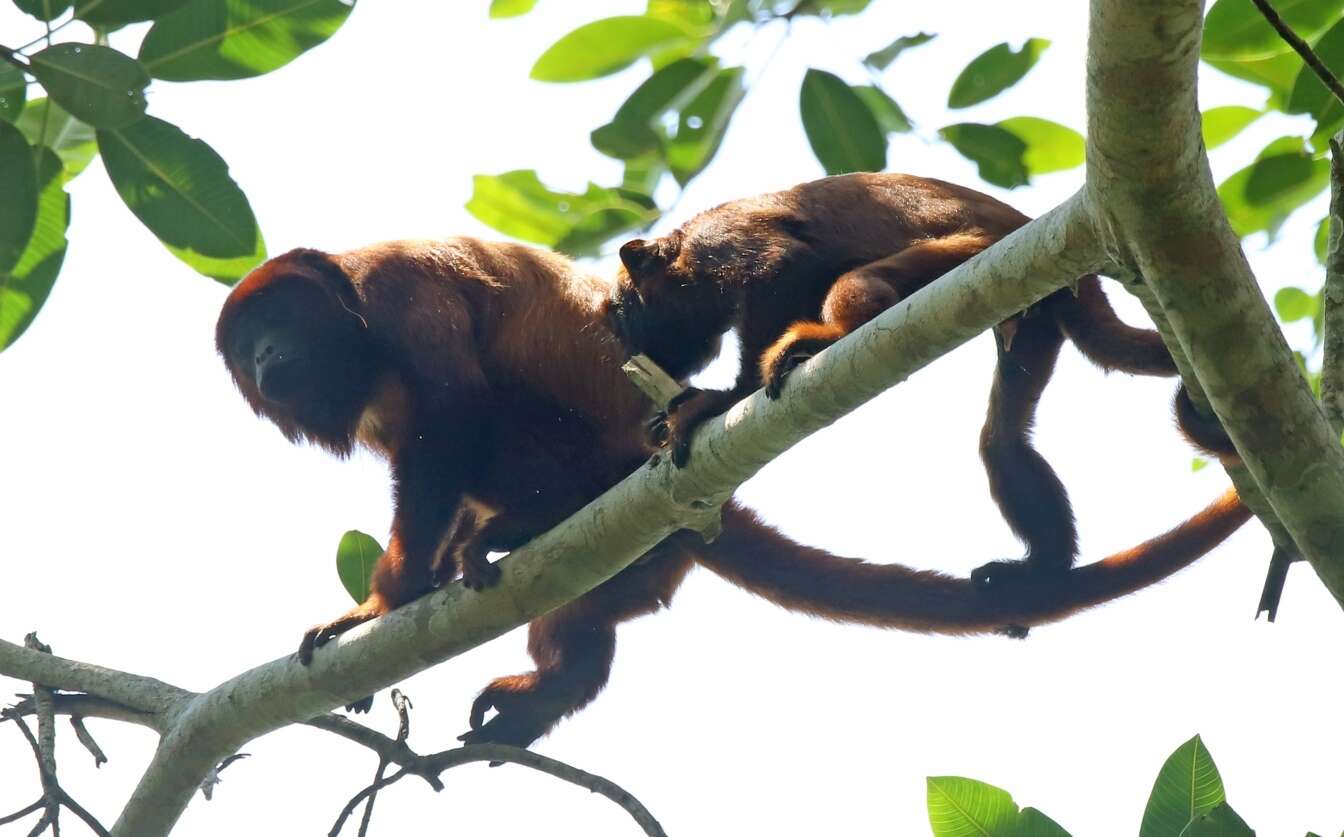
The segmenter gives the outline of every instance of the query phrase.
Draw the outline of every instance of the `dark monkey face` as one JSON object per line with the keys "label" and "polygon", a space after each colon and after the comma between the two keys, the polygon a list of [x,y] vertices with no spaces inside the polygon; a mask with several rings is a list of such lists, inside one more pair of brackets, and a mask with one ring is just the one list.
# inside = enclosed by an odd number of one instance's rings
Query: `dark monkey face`
{"label": "dark monkey face", "polygon": [[647,354],[674,378],[683,378],[696,371],[717,355],[723,333],[729,327],[722,290],[715,281],[700,276],[680,258],[681,233],[673,232],[667,236],[649,241],[635,239],[624,244],[619,251],[622,264],[614,291],[605,308],[606,323],[630,354]]}
{"label": "dark monkey face", "polygon": [[239,373],[249,378],[257,391],[266,401],[279,405],[289,405],[298,400],[319,396],[321,375],[315,374],[332,348],[320,325],[327,315],[317,289],[307,289],[301,282],[289,282],[263,291],[254,296],[239,315],[225,350],[232,365]]}

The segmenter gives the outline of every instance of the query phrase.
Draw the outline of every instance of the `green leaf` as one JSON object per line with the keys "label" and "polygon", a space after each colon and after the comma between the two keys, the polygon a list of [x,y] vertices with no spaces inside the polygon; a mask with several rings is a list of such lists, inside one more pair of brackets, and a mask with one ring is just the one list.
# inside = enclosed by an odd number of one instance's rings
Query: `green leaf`
{"label": "green leaf", "polygon": [[1014,828],[1008,830],[1009,837],[1070,837],[1070,833],[1052,819],[1033,807],[1026,807],[1021,810],[1018,820]]}
{"label": "green leaf", "polygon": [[30,325],[46,300],[60,271],[67,248],[66,232],[70,215],[70,201],[63,188],[67,178],[61,160],[51,149],[43,147],[37,150],[38,207],[33,232],[17,262],[8,271],[0,272],[0,351],[12,345]]}
{"label": "green leaf", "polygon": [[1269,89],[1271,96],[1270,107],[1277,107],[1289,94],[1296,78],[1304,65],[1304,61],[1295,53],[1290,51],[1266,58],[1226,59],[1205,57],[1205,63],[1233,77],[1259,84]]}
{"label": "green leaf", "polygon": [[354,1],[338,0],[190,0],[185,6],[157,20],[141,44],[139,59],[154,78],[171,81],[228,80],[253,77],[275,70],[331,37],[347,19]]}
{"label": "green leaf", "polygon": [[687,31],[680,26],[663,19],[645,16],[618,16],[591,22],[568,33],[544,52],[532,67],[531,76],[534,80],[553,82],[573,82],[590,80],[618,72],[651,53],[690,40]]}
{"label": "green leaf", "polygon": [[688,31],[696,31],[710,25],[721,7],[718,2],[705,2],[705,0],[648,0],[644,16],[657,18],[678,24]]}
{"label": "green leaf", "polygon": [[852,86],[853,90],[866,105],[876,120],[879,127],[885,134],[898,133],[906,133],[912,130],[913,126],[909,119],[896,102],[884,91],[876,86]]}
{"label": "green leaf", "polygon": [[91,126],[75,118],[46,97],[28,102],[16,124],[33,145],[44,145],[54,150],[64,164],[67,180],[72,179],[84,170],[97,154],[96,133]]}
{"label": "green leaf", "polygon": [[634,91],[621,106],[611,122],[593,131],[591,137],[594,147],[608,156],[628,160],[659,149],[661,145],[661,138],[654,125],[666,112],[678,110],[699,93],[713,77],[718,61],[708,58],[678,60],[657,71]]}
{"label": "green leaf", "polygon": [[[1288,113],[1309,113],[1317,117],[1323,116],[1327,105],[1338,101],[1321,81],[1314,70],[1304,65],[1297,74],[1283,108]],[[1336,74],[1344,72],[1344,20],[1329,29],[1313,46],[1313,50],[1326,66]]]}
{"label": "green leaf", "polygon": [[97,26],[105,28],[114,28],[130,23],[156,19],[169,13],[184,5],[188,0],[75,0],[75,17]]}
{"label": "green leaf", "polygon": [[733,114],[747,91],[743,82],[745,71],[742,67],[721,69],[706,86],[688,103],[681,109],[675,134],[666,143],[665,158],[674,177],[683,186],[710,164],[722,142]]}
{"label": "green leaf", "polygon": [[980,177],[990,183],[1006,188],[1013,188],[1029,183],[1029,172],[1024,161],[1027,146],[1018,136],[998,126],[973,123],[960,123],[940,129],[939,134],[965,157],[977,163]]}
{"label": "green leaf", "polygon": [[581,255],[620,232],[646,226],[659,216],[647,198],[637,199],[634,193],[590,184],[586,192],[580,194],[554,191],[546,187],[532,170],[517,170],[495,176],[477,175],[473,180],[473,194],[466,207],[478,220],[512,237]]}
{"label": "green leaf", "polygon": [[650,154],[643,157],[626,161],[622,181],[622,189],[646,195],[653,194],[663,175],[669,172],[666,164],[658,154]]}
{"label": "green leaf", "polygon": [[1159,772],[1144,813],[1139,837],[1179,837],[1191,820],[1225,802],[1224,788],[1215,764],[1200,738],[1197,734],[1177,749],[1166,761]]}
{"label": "green leaf", "polygon": [[0,62],[0,120],[12,123],[16,120],[22,111],[26,97],[26,83],[23,73],[16,67],[7,63]]}
{"label": "green leaf", "polygon": [[50,97],[74,116],[96,127],[116,128],[132,123],[143,116],[146,106],[144,92],[150,80],[144,68],[133,59],[109,47],[73,43],[64,43],[48,47],[31,57],[31,71],[47,91]]}
{"label": "green leaf", "polygon": [[1201,114],[1201,130],[1206,149],[1213,149],[1232,139],[1263,115],[1263,111],[1243,106],[1223,106],[1209,109]]}
{"label": "green leaf", "polygon": [[206,143],[157,118],[149,117],[122,129],[96,132],[106,171],[126,205],[175,256],[206,276],[228,283],[239,279],[265,258],[265,246],[247,198],[228,174],[228,165]]}
{"label": "green leaf", "polygon": [[1318,194],[1328,185],[1329,163],[1325,160],[1313,160],[1299,137],[1283,137],[1266,147],[1255,162],[1233,174],[1218,187],[1218,193],[1234,230],[1242,237],[1260,231],[1274,232],[1292,212]]}
{"label": "green leaf", "polygon": [[1226,802],[1222,802],[1209,811],[1194,818],[1180,834],[1180,837],[1255,837],[1255,833],[1245,822]]}
{"label": "green leaf", "polygon": [[510,18],[525,15],[536,6],[537,0],[492,0],[489,11],[489,17],[493,19]]}
{"label": "green leaf", "polygon": [[1330,228],[1330,217],[1328,216],[1319,222],[1313,243],[1313,247],[1316,258],[1319,263],[1324,266],[1327,260]]}
{"label": "green leaf", "polygon": [[1085,152],[1085,141],[1082,135],[1064,125],[1036,117],[1023,116],[996,122],[996,127],[1009,132],[1022,141],[1027,147],[1021,159],[1030,175],[1037,175],[1075,168],[1084,162]]}
{"label": "green leaf", "polygon": [[1013,51],[1007,43],[997,45],[973,59],[955,79],[949,92],[948,108],[963,108],[988,100],[1015,84],[1027,74],[1050,44],[1049,40],[1033,38],[1026,41],[1020,51]]}
{"label": "green leaf", "polygon": [[1191,469],[1192,473],[1197,473],[1206,467],[1210,463],[1207,459],[1196,457],[1191,460]]}
{"label": "green leaf", "polygon": [[880,71],[888,68],[902,52],[929,42],[935,38],[935,34],[921,32],[917,34],[899,37],[888,46],[867,55],[862,62]]}
{"label": "green leaf", "polygon": [[807,11],[830,16],[837,16],[855,14],[862,12],[869,6],[872,0],[811,0],[807,4]]}
{"label": "green leaf", "polygon": [[800,112],[805,132],[814,153],[829,175],[863,171],[881,171],[886,165],[887,140],[875,116],[866,101],[840,78],[828,72],[809,68],[804,78],[800,94]]}
{"label": "green leaf", "polygon": [[14,4],[22,11],[43,21],[50,21],[58,17],[71,7],[72,0],[14,0]]}
{"label": "green leaf", "polygon": [[1274,296],[1274,307],[1281,321],[1286,323],[1315,317],[1320,304],[1316,297],[1297,287],[1286,287],[1279,290]]}
{"label": "green leaf", "polygon": [[365,601],[369,595],[370,582],[374,567],[384,551],[382,547],[374,537],[357,530],[351,530],[344,533],[339,542],[336,557],[336,565],[338,576],[342,584],[357,604]]}
{"label": "green leaf", "polygon": [[[1293,51],[1292,47],[1282,40],[1250,0],[1217,0],[1210,9],[1205,19],[1201,53],[1202,58],[1246,60],[1264,59]],[[1337,21],[1344,10],[1344,0],[1275,0],[1274,8],[1288,25],[1301,36],[1309,40]]]}
{"label": "green leaf", "polygon": [[8,269],[18,261],[33,233],[38,211],[38,177],[33,152],[21,131],[7,122],[0,122],[0,172],[4,172],[4,188],[0,190],[0,270]]}
{"label": "green leaf", "polygon": [[927,808],[934,837],[982,837],[1012,828],[1018,819],[1018,808],[1008,792],[987,784],[966,778],[945,776],[927,778]]}

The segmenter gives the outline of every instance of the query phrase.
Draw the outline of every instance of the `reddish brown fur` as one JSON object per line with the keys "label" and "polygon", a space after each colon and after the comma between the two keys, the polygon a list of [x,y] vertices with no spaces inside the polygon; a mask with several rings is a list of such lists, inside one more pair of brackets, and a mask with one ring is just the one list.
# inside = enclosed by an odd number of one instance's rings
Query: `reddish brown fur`
{"label": "reddish brown fur", "polygon": [[[701,214],[660,240],[628,242],[621,250],[623,268],[609,314],[628,348],[671,363],[675,375],[697,371],[687,360],[706,356],[709,341],[731,326],[741,334],[743,360],[736,384],[728,390],[689,391],[654,428],[655,439],[670,444],[675,462],[685,464],[694,428],[763,385],[767,396],[778,398],[790,369],[1026,223],[1029,218],[987,195],[945,182],[898,174],[858,174],[812,181],[784,191],[725,204]],[[1102,368],[1146,375],[1175,376],[1176,368],[1158,333],[1125,325],[1114,313],[1095,276],[1086,276],[1075,291],[1060,291],[998,327],[999,359],[980,447],[993,495],[1011,528],[1027,546],[1027,563],[994,562],[976,573],[984,581],[1020,574],[1024,566],[1049,575],[1070,568],[1078,552],[1076,527],[1065,488],[1030,442],[1036,408],[1066,336]],[[1214,421],[1193,429],[1184,411],[1179,418],[1193,441],[1205,443],[1222,433]]]}
{"label": "reddish brown fur", "polygon": [[[305,636],[304,653],[355,624],[387,612],[461,572],[473,587],[493,582],[485,552],[512,549],[554,525],[641,465],[650,453],[640,424],[648,405],[618,370],[623,353],[601,323],[611,286],[579,273],[568,261],[537,249],[463,239],[435,242],[398,242],[332,255],[296,251],[268,262],[236,288],[220,314],[219,347],[248,402],[293,438],[308,437],[340,453],[360,442],[388,457],[395,479],[396,510],[387,553],[378,561],[368,602]],[[1133,562],[1140,572],[1103,565],[1078,571],[1083,582],[1051,588],[1048,603],[1030,586],[989,598],[966,580],[844,559],[791,541],[730,502],[721,539],[708,547],[695,535],[678,533],[599,588],[532,623],[528,633],[536,671],[492,682],[473,704],[469,740],[527,744],[598,694],[608,677],[618,623],[666,606],[695,560],[766,598],[828,618],[945,633],[969,633],[1054,619],[1160,579],[1213,546],[1240,522],[1234,508],[1182,525],[1192,542],[1174,555],[1141,555]],[[313,429],[295,419],[313,405],[275,403],[263,397],[248,367],[259,343],[235,346],[282,303],[259,293],[312,285],[335,295],[331,305],[290,310],[277,333],[262,331],[261,343],[284,345],[286,327],[317,337],[323,327],[344,329],[345,353],[362,373],[350,383],[364,398]],[[318,362],[305,370],[315,381],[332,373]]]}

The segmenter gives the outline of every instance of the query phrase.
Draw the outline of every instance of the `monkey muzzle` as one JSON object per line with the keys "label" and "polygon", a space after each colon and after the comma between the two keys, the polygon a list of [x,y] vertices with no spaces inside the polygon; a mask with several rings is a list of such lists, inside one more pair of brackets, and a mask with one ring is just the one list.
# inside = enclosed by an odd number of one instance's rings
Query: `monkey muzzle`
{"label": "monkey muzzle", "polygon": [[628,288],[618,288],[606,301],[604,315],[606,325],[630,355],[638,354],[643,351],[645,314],[643,302],[635,290]]}

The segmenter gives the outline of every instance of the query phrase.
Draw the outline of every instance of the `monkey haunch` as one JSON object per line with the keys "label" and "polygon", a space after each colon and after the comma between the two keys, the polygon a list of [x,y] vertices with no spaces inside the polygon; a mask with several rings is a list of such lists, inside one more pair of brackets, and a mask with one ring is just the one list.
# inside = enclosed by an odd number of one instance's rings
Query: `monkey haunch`
{"label": "monkey haunch", "polygon": [[[387,551],[376,564],[368,600],[340,618],[307,631],[300,648],[301,659],[348,628],[388,612],[460,573],[470,587],[496,581],[485,554],[512,549],[558,523],[642,464],[650,453],[642,424],[650,417],[645,401],[619,371],[623,352],[602,324],[611,284],[582,274],[567,260],[537,249],[462,238],[431,242],[392,242],[334,255],[300,249],[266,262],[235,288],[221,310],[217,346],[246,401],[293,441],[308,440],[343,456],[359,443],[386,457],[393,475],[395,512]],[[694,562],[783,606],[833,619],[928,632],[971,634],[1052,621],[1151,584],[1193,561],[1237,528],[1247,515],[1232,495],[1152,542],[1043,583],[988,597],[965,579],[845,558],[795,543],[731,502],[725,507],[723,535],[709,546],[692,533],[678,533],[600,587],[530,624],[528,645],[537,670],[492,682],[476,700],[466,740],[526,745],[594,698],[606,682],[614,652],[616,624],[666,606]]]}

